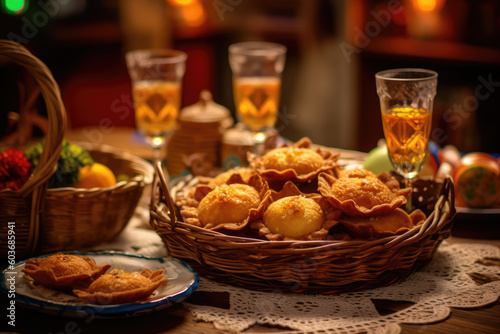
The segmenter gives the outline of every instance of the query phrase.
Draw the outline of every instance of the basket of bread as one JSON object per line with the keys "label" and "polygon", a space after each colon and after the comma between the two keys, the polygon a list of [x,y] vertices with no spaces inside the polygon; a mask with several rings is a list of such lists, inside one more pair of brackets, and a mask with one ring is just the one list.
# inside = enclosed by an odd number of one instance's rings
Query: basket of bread
{"label": "basket of bread", "polygon": [[111,239],[121,232],[131,217],[146,185],[152,183],[153,167],[148,162],[132,155],[114,150],[110,147],[71,143],[64,139],[66,124],[66,112],[62,102],[58,85],[46,65],[33,55],[24,47],[12,41],[0,40],[0,54],[29,72],[38,84],[46,106],[48,123],[46,135],[40,143],[35,143],[26,148],[12,148],[0,153],[0,218],[2,222],[0,233],[4,239],[0,244],[1,257],[7,257],[12,253],[18,258],[51,251],[74,250],[94,246]]}
{"label": "basket of bread", "polygon": [[211,178],[188,176],[168,183],[161,169],[157,166],[151,201],[151,225],[161,237],[170,255],[186,260],[202,275],[215,280],[257,290],[311,293],[336,293],[387,285],[407,276],[432,257],[442,240],[449,236],[453,218],[455,214],[453,184],[449,178],[431,190],[424,186],[427,195],[419,194],[420,199],[409,213],[403,209],[413,190],[403,188],[394,176],[384,173],[376,175],[362,168],[349,168],[339,164],[342,155],[331,149],[315,145],[306,137],[302,140],[269,150],[261,156],[249,154],[249,167],[236,167]]}

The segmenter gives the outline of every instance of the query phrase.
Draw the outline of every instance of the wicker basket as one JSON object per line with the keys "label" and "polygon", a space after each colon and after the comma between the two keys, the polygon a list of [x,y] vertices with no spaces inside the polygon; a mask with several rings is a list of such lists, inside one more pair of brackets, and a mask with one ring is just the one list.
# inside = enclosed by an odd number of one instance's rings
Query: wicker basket
{"label": "wicker basket", "polygon": [[[19,259],[41,252],[75,249],[96,245],[114,237],[124,228],[131,216],[146,185],[152,182],[153,168],[148,162],[128,154],[113,152],[110,148],[85,146],[96,161],[106,164],[117,174],[123,173],[134,177],[128,182],[120,182],[109,188],[81,189],[71,188],[47,189],[47,181],[56,170],[66,126],[66,112],[60,96],[59,87],[48,68],[24,47],[11,41],[0,40],[0,54],[9,58],[29,71],[39,85],[46,104],[49,124],[44,149],[38,164],[30,178],[19,191],[7,190],[0,191],[0,258],[14,256]],[[11,227],[15,233],[15,243],[8,244],[7,237]]]}
{"label": "wicker basket", "polygon": [[42,223],[38,251],[44,253],[52,251],[80,249],[97,245],[112,239],[123,230],[133,214],[143,192],[145,186],[152,183],[153,177],[153,166],[148,162],[126,152],[121,152],[107,145],[95,146],[84,143],[77,144],[86,149],[95,161],[103,164],[110,168],[116,175],[124,174],[133,176],[129,181],[122,181],[111,187],[87,189],[69,187],[65,188],[48,189],[46,193],[45,206]]}
{"label": "wicker basket", "polygon": [[433,211],[422,225],[403,234],[371,241],[268,241],[232,236],[194,226],[178,220],[172,198],[177,191],[173,186],[170,194],[164,175],[160,169],[156,168],[157,176],[153,184],[153,193],[151,207],[151,225],[162,238],[170,255],[186,260],[203,276],[226,283],[263,291],[273,291],[311,293],[336,293],[387,285],[407,276],[431,258],[443,239],[449,237],[453,218],[455,214],[453,185],[451,179],[447,179],[441,188],[441,192]]}

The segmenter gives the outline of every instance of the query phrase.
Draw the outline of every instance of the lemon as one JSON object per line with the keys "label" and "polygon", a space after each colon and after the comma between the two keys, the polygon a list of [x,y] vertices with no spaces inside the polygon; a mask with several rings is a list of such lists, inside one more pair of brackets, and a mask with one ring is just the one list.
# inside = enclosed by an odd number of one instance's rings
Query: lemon
{"label": "lemon", "polygon": [[113,172],[106,166],[102,164],[98,163],[94,163],[94,164],[81,167],[79,173],[79,182],[74,186],[77,188],[88,188],[86,189],[97,187],[107,187],[115,185],[117,181],[115,176]]}

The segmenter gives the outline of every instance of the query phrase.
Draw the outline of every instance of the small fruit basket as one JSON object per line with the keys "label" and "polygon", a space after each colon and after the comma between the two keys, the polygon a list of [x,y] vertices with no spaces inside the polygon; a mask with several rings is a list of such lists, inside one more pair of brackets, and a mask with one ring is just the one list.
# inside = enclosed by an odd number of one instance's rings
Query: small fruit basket
{"label": "small fruit basket", "polygon": [[15,250],[15,257],[19,259],[38,253],[71,249],[75,250],[97,245],[113,238],[121,232],[131,218],[146,185],[152,182],[154,169],[149,162],[125,152],[120,152],[110,147],[79,144],[89,152],[94,161],[109,167],[115,175],[128,175],[128,180],[118,182],[111,186],[87,189],[83,188],[67,187],[47,189],[49,179],[57,171],[66,125],[66,113],[61,98],[59,88],[50,71],[42,62],[21,45],[10,41],[0,40],[0,55],[5,56],[26,69],[37,81],[46,104],[48,117],[48,130],[39,159],[28,180],[18,189],[5,189],[0,192],[0,237],[0,257],[5,258]]}
{"label": "small fruit basket", "polygon": [[123,175],[132,176],[127,180],[118,181],[115,185],[107,187],[98,187],[89,189],[69,187],[48,189],[46,194],[44,211],[38,250],[44,253],[52,251],[80,249],[97,245],[112,239],[124,229],[134,212],[146,185],[151,184],[153,177],[153,168],[150,163],[126,152],[121,152],[109,146],[104,145],[96,146],[83,143],[78,144],[87,150],[95,161],[110,168],[115,175]]}

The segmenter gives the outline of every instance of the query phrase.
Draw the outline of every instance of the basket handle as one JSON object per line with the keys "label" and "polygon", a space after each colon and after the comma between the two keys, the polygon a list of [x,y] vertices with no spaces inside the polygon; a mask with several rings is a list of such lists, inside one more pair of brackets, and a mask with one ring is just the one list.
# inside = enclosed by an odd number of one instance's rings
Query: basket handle
{"label": "basket handle", "polygon": [[5,56],[28,70],[30,74],[34,77],[40,87],[47,108],[48,118],[48,129],[45,141],[45,145],[39,161],[33,172],[33,174],[18,192],[19,196],[23,197],[27,196],[43,183],[47,181],[56,170],[66,126],[66,112],[60,94],[60,89],[52,74],[45,64],[22,45],[12,41],[0,39],[0,55]]}
{"label": "basket handle", "polygon": [[157,204],[156,198],[160,202],[163,195],[165,197],[167,205],[169,209],[169,216],[174,229],[178,221],[175,213],[175,209],[174,202],[172,198],[169,190],[164,172],[162,167],[161,162],[157,162],[155,166],[155,172],[152,190],[151,203],[151,209],[157,209],[153,207]]}

